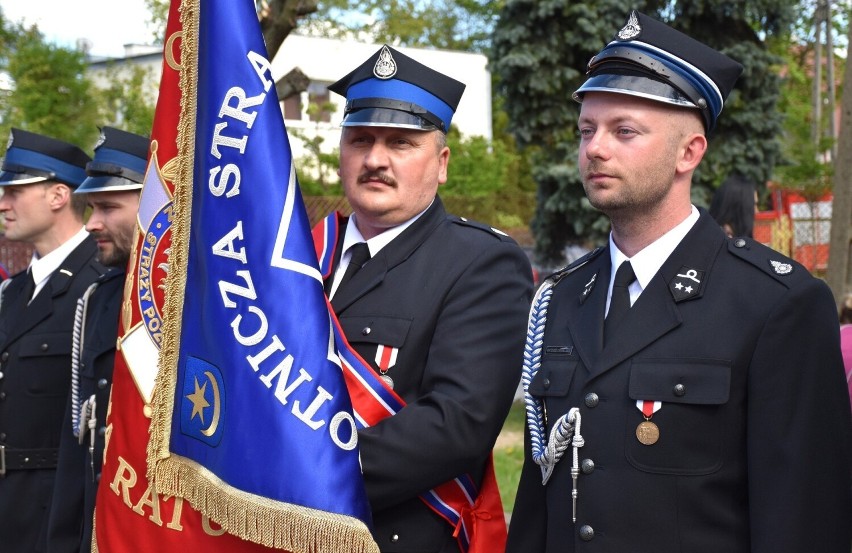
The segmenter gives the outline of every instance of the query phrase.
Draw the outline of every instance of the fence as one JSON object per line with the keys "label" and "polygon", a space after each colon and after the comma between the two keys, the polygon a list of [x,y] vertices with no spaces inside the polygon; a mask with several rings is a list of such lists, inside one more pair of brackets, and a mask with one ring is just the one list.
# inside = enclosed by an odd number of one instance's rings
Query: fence
{"label": "fence", "polygon": [[759,212],[756,216],[754,234],[755,239],[792,258],[801,263],[811,272],[820,275],[827,270],[829,255],[830,227],[832,207],[832,195],[828,194],[810,201],[796,193],[771,187],[772,210]]}

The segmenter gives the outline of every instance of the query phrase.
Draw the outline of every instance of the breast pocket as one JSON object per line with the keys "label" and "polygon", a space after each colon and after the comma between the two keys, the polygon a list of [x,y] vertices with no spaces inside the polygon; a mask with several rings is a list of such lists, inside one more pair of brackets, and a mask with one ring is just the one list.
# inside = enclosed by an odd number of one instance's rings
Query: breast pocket
{"label": "breast pocket", "polygon": [[26,369],[28,392],[34,395],[64,397],[67,393],[70,376],[70,357],[72,337],[70,333],[51,333],[28,335],[21,338],[20,343],[19,356],[22,368]]}
{"label": "breast pocket", "polygon": [[546,432],[550,432],[552,426],[561,416],[569,411],[568,394],[579,363],[578,355],[565,351],[546,351],[542,357],[540,368],[529,384],[528,391],[533,397],[542,400],[543,406],[543,415]]}
{"label": "breast pocket", "polygon": [[731,362],[722,360],[686,359],[635,359],[631,365],[628,393],[631,401],[660,401],[662,407],[649,418],[659,430],[659,439],[651,445],[644,445],[637,437],[637,427],[646,419],[638,407],[628,410],[625,433],[626,456],[631,464],[641,470],[654,473],[689,475],[709,474],[719,469],[722,462],[722,438],[725,430],[720,423],[719,411],[729,398],[731,381]]}

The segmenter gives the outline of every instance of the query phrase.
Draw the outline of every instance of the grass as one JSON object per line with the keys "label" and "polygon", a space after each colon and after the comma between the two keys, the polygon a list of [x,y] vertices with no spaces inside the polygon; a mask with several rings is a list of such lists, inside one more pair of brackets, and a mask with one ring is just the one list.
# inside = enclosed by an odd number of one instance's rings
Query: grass
{"label": "grass", "polygon": [[508,513],[512,511],[517,488],[519,481],[524,458],[523,439],[525,428],[525,422],[524,403],[519,401],[513,404],[505,422],[494,449],[494,462],[496,475],[504,510]]}

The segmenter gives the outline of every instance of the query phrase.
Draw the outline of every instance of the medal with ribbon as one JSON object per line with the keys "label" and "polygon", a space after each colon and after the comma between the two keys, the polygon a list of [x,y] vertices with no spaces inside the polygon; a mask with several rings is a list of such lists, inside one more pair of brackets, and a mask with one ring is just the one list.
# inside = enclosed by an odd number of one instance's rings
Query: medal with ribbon
{"label": "medal with ribbon", "polygon": [[659,440],[660,432],[658,427],[655,423],[651,421],[652,416],[661,408],[662,404],[660,401],[655,401],[637,400],[636,404],[637,408],[641,411],[645,419],[636,427],[636,436],[640,443],[648,446],[653,445]]}

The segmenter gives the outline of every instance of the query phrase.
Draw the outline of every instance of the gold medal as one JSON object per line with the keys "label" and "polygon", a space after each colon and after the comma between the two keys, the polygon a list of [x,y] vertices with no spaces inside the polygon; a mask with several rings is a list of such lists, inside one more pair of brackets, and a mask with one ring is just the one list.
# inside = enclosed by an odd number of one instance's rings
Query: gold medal
{"label": "gold medal", "polygon": [[394,382],[392,378],[386,374],[380,374],[380,378],[384,381],[389,388],[393,389],[394,387]]}
{"label": "gold medal", "polygon": [[649,420],[645,420],[638,425],[636,429],[636,436],[639,442],[645,445],[653,445],[658,441],[660,434],[658,426]]}

